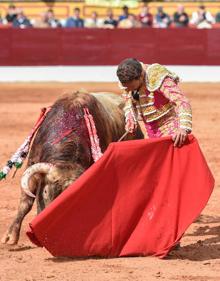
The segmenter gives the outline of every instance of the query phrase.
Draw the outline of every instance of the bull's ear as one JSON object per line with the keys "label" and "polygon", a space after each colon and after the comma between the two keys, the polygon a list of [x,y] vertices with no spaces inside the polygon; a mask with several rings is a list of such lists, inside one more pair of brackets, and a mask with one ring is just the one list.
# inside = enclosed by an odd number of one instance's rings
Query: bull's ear
{"label": "bull's ear", "polygon": [[63,184],[66,179],[72,179],[74,174],[74,172],[73,170],[66,167],[66,168],[62,166],[61,167],[57,166],[56,167],[54,166],[47,174],[45,179],[52,184],[58,182],[62,183]]}
{"label": "bull's ear", "polygon": [[62,178],[62,171],[58,168],[55,167],[49,171],[46,176],[46,180],[50,182],[50,183],[54,183],[58,181]]}
{"label": "bull's ear", "polygon": [[63,182],[62,188],[62,192],[64,190],[72,184],[72,183],[77,179],[72,177],[67,179]]}

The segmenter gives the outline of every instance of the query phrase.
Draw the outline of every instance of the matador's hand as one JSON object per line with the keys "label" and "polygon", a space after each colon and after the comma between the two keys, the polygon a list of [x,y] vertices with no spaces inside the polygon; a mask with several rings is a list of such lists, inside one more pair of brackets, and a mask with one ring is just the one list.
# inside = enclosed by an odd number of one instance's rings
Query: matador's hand
{"label": "matador's hand", "polygon": [[129,112],[126,117],[126,121],[125,128],[126,132],[133,133],[137,128],[137,122],[134,118],[134,117],[131,112]]}
{"label": "matador's hand", "polygon": [[136,123],[130,123],[128,122],[125,127],[125,130],[130,133],[134,133],[135,129],[136,131],[137,125]]}
{"label": "matador's hand", "polygon": [[187,138],[187,134],[188,134],[186,130],[182,129],[178,129],[176,133],[174,134],[172,138],[174,142],[174,146],[177,147],[177,146],[180,147],[184,144]]}
{"label": "matador's hand", "polygon": [[125,130],[130,133],[133,133],[137,128],[137,122],[133,121],[135,120],[130,119],[128,120],[127,121],[125,126]]}

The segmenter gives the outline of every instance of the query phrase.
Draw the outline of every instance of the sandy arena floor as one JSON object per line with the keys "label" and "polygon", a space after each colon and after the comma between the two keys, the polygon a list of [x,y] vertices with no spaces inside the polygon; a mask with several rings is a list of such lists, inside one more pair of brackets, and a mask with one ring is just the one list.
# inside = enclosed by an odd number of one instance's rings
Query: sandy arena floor
{"label": "sandy arena floor", "polygon": [[[167,281],[175,280],[180,281],[184,280],[201,281],[220,281],[220,206],[219,202],[220,194],[220,105],[220,84],[206,84],[202,83],[190,84],[182,84],[183,89],[191,101],[193,110],[194,133],[199,140],[203,151],[216,180],[216,187],[207,206],[198,220],[188,230],[183,237],[180,250],[173,252],[168,259],[161,260],[150,257],[146,257],[111,259],[62,259],[54,258],[44,249],[38,248],[31,244],[25,234],[28,222],[35,216],[35,206],[24,222],[19,243],[17,246],[0,245],[0,281],[6,281],[10,280],[17,281],[43,281],[48,280],[55,281],[105,281],[130,280],[147,281],[160,280]],[[32,83],[26,84],[0,84],[0,165],[3,166],[10,156],[24,140],[38,116],[40,108],[51,104],[62,93],[67,89],[76,90],[82,88],[92,91],[109,91],[118,92],[117,85],[109,83],[72,84],[52,83],[36,84]],[[0,201],[0,239],[15,215],[19,199],[19,182],[23,169],[17,173],[15,180],[10,178],[0,183],[1,196]]]}

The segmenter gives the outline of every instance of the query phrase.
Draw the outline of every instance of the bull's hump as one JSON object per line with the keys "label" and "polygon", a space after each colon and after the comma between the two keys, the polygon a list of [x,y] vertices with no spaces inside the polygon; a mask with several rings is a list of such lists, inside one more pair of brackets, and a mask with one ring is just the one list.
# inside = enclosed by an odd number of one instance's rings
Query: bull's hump
{"label": "bull's hump", "polygon": [[117,94],[108,92],[100,92],[96,93],[91,93],[94,97],[100,101],[103,105],[107,106],[109,104],[115,104],[117,106],[121,107],[122,103],[123,105],[123,100],[121,96]]}

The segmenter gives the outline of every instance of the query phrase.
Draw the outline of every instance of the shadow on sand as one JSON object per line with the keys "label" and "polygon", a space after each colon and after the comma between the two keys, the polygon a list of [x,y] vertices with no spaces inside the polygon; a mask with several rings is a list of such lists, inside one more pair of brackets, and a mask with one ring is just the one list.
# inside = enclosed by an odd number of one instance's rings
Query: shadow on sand
{"label": "shadow on sand", "polygon": [[[194,236],[194,237],[198,236],[197,242],[186,246],[181,247],[177,250],[173,250],[167,257],[169,259],[186,259],[194,261],[204,261],[214,259],[220,259],[220,217],[215,216],[211,216],[201,215],[195,222],[199,227],[192,233],[184,235],[187,237]],[[204,240],[200,240],[202,236],[206,238]],[[203,224],[203,226],[199,225]]]}

